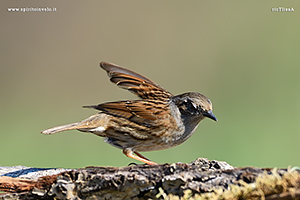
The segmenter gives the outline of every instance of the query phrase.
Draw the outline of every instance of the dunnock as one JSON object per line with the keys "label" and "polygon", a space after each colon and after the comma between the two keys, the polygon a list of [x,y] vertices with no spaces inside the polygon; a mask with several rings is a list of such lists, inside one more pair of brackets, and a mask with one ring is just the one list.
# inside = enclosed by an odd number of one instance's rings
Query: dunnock
{"label": "dunnock", "polygon": [[195,131],[200,121],[206,117],[216,121],[217,120],[212,111],[212,102],[205,96],[195,92],[190,92],[174,96],[170,93],[149,79],[139,74],[111,63],[101,62],[99,66],[106,70],[111,82],[124,89],[126,89],[140,97],[142,100],[133,100],[110,102],[97,105],[82,106],[86,108],[93,108],[101,111],[80,122],[59,126],[42,131],[42,133],[49,135],[58,132],[75,129],[85,132],[90,132],[105,138],[105,142],[123,150],[123,153],[128,157],[141,161],[150,165],[156,164],[143,156],[138,152],[166,149],[180,144],[187,140]]}

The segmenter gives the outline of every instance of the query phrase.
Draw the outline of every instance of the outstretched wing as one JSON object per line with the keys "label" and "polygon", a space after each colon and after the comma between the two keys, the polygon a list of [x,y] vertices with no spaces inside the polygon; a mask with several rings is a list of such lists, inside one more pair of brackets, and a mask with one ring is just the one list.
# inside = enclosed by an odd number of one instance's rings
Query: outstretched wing
{"label": "outstretched wing", "polygon": [[168,108],[168,103],[164,101],[142,100],[135,100],[131,101],[110,102],[97,105],[85,106],[82,107],[89,108],[93,108],[99,110],[104,113],[115,116],[127,119],[132,122],[142,125],[147,126],[152,126],[157,123],[156,120],[160,120],[168,118],[170,116],[170,112]]}
{"label": "outstretched wing", "polygon": [[169,98],[173,95],[171,93],[162,88],[154,82],[147,78],[139,74],[127,69],[121,67],[111,63],[105,62],[101,62],[100,65],[107,73],[110,78],[110,81],[114,83],[118,86],[124,89],[126,89],[143,99],[152,99],[165,101],[170,99]]}

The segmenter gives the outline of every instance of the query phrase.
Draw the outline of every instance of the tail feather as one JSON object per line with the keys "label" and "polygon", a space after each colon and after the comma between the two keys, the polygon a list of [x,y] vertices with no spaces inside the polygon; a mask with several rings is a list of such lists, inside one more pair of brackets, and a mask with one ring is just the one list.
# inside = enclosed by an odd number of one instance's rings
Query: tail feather
{"label": "tail feather", "polygon": [[108,124],[109,118],[107,115],[103,114],[95,114],[84,120],[80,122],[74,123],[69,124],[55,127],[42,131],[41,133],[48,135],[50,135],[59,132],[68,130],[72,130],[76,129],[80,131],[87,132],[89,132],[101,134],[105,129],[107,122]]}
{"label": "tail feather", "polygon": [[85,108],[90,108],[97,109],[98,105],[86,105],[81,107]]}
{"label": "tail feather", "polygon": [[48,129],[42,131],[41,133],[48,135],[63,131],[70,130],[72,130],[80,128],[79,125],[80,127],[80,123],[73,123],[71,124],[63,125],[55,127]]}

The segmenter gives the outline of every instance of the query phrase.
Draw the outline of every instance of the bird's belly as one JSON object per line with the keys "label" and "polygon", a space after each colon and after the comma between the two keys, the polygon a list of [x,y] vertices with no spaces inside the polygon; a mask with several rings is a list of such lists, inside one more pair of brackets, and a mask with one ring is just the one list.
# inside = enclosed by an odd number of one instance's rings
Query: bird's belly
{"label": "bird's belly", "polygon": [[104,141],[112,145],[113,146],[121,149],[130,148],[136,151],[142,151],[140,152],[151,151],[160,150],[169,148],[173,146],[174,146],[174,142],[165,140],[162,137],[160,140],[154,139],[137,140],[133,141],[132,139],[127,141],[114,138],[110,137],[106,137]]}
{"label": "bird's belly", "polygon": [[167,136],[161,137],[159,141],[157,139],[146,141],[140,146],[135,148],[137,152],[138,151],[149,151],[160,150],[170,148],[179,145],[187,140],[194,132],[197,128],[197,126],[196,126],[189,130],[185,129],[177,130],[170,134],[171,137]]}
{"label": "bird's belly", "polygon": [[190,134],[185,134],[185,131],[183,130],[179,131],[175,131],[171,134],[168,136],[163,136],[158,139],[159,138],[156,138],[148,140],[143,141],[140,145],[136,145],[136,146],[134,149],[137,151],[151,151],[167,149],[178,145],[182,143],[188,139],[192,134],[192,132],[188,133]]}
{"label": "bird's belly", "polygon": [[181,123],[172,123],[176,128],[173,126],[157,126],[156,129],[146,129],[143,131],[139,130],[139,131],[131,127],[126,127],[123,129],[117,129],[114,126],[109,129],[105,130],[105,141],[113,146],[121,149],[130,148],[135,151],[139,151],[143,152],[146,151],[152,151],[165,149],[173,147],[178,145],[182,143],[188,139],[192,134],[196,128],[195,126],[190,126],[187,128]]}

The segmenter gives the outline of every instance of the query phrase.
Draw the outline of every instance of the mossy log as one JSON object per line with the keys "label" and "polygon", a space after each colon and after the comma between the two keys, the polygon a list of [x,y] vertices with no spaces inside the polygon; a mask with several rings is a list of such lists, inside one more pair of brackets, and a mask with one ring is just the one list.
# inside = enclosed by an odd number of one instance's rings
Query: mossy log
{"label": "mossy log", "polygon": [[0,190],[4,192],[0,194],[0,199],[112,199],[259,199],[263,198],[268,199],[300,199],[300,170],[296,168],[284,169],[260,168],[249,167],[239,168],[234,168],[225,162],[215,161],[210,161],[203,158],[200,158],[188,164],[180,163],[157,165],[152,166],[146,165],[132,165],[125,167],[88,167],[81,169],[53,169],[20,167],[0,167]]}

